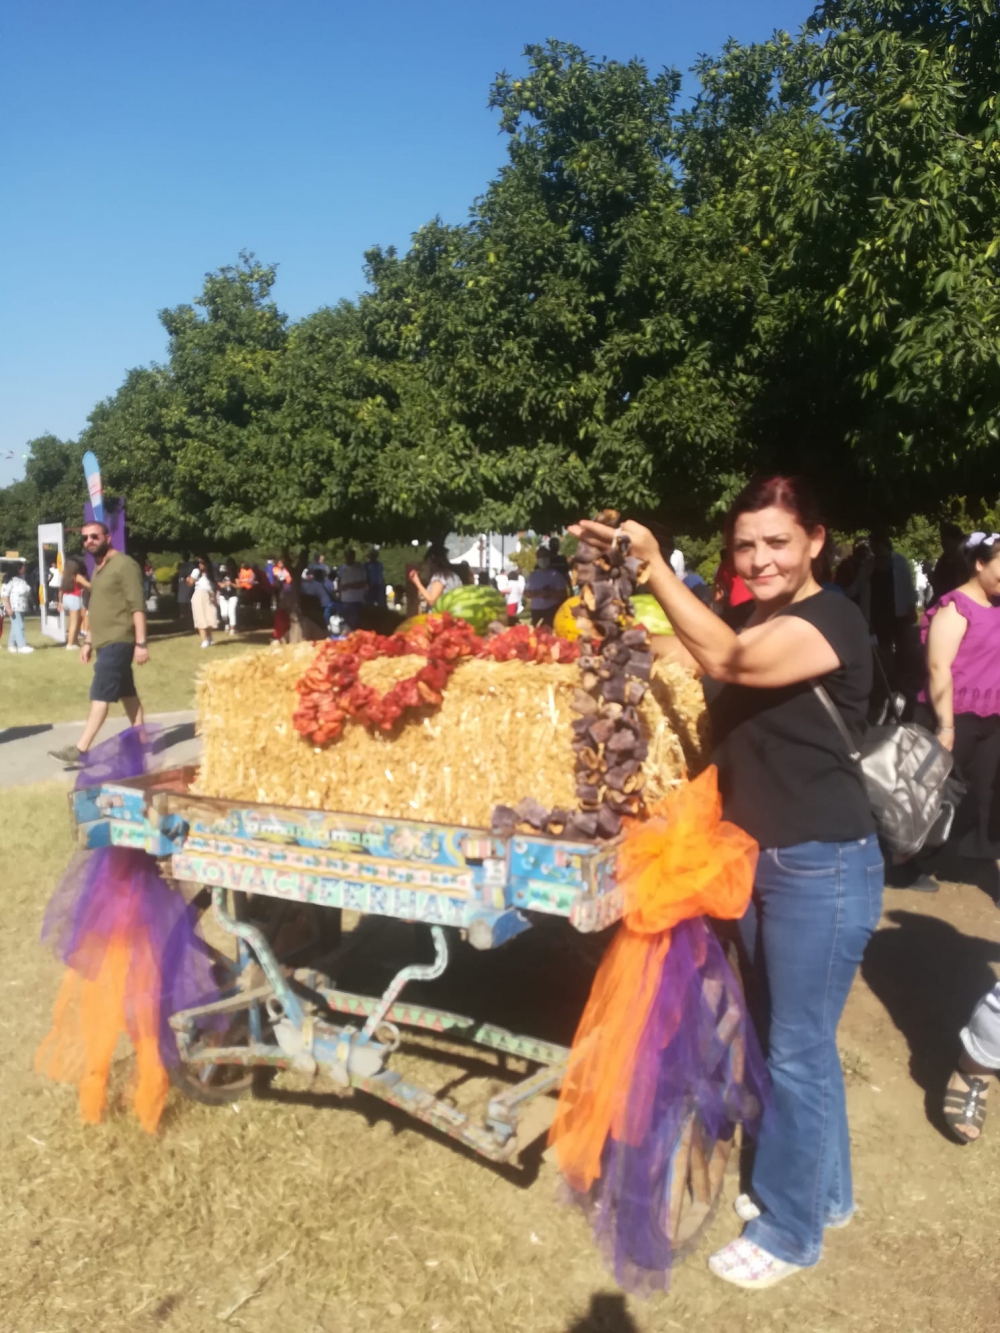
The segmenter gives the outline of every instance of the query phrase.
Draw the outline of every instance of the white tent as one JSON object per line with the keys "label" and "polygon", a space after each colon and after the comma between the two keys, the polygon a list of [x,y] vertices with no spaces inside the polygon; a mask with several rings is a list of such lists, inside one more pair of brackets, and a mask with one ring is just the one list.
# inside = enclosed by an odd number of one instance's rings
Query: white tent
{"label": "white tent", "polygon": [[446,545],[449,559],[454,566],[466,561],[474,574],[486,569],[492,577],[509,566],[512,553],[519,549],[520,542],[516,534],[507,535],[490,533],[473,537],[449,536]]}

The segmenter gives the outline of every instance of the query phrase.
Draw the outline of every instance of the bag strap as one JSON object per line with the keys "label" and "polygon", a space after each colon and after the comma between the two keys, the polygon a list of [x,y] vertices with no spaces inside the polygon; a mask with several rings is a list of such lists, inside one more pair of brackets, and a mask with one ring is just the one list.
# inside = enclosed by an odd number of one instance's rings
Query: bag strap
{"label": "bag strap", "polygon": [[837,729],[847,748],[851,760],[855,763],[860,763],[861,755],[838,709],[823,686],[813,679],[811,686],[813,692]]}
{"label": "bag strap", "polygon": [[884,687],[891,716],[898,726],[902,722],[902,718],[896,707],[895,695],[886,673],[876,645],[872,644],[872,656],[877,675],[879,676]]}

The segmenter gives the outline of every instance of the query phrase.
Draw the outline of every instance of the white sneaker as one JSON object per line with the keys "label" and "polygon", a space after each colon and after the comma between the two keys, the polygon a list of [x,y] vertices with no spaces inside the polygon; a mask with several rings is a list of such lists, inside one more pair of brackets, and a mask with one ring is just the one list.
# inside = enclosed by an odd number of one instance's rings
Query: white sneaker
{"label": "white sneaker", "polygon": [[20,647],[17,651],[22,654],[29,654],[35,651],[34,647],[29,645],[25,645]]}
{"label": "white sneaker", "polygon": [[201,649],[208,649],[212,644],[208,641],[203,641],[199,644]]}
{"label": "white sneaker", "polygon": [[743,1289],[754,1290],[771,1287],[785,1278],[801,1270],[801,1266],[782,1261],[744,1237],[740,1237],[711,1256],[708,1261],[709,1270],[719,1278]]}
{"label": "white sneaker", "polygon": [[78,651],[78,645],[66,643],[65,648],[68,651]]}

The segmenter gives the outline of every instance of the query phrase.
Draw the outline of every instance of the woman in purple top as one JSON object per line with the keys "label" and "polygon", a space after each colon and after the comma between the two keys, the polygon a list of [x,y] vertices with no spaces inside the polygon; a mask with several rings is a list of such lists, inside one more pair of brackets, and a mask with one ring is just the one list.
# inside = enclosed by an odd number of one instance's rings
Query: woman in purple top
{"label": "woman in purple top", "polygon": [[945,594],[926,614],[922,630],[927,649],[929,676],[928,691],[940,742],[954,753],[957,772],[971,789],[964,829],[956,829],[958,853],[971,858],[1000,861],[1000,608],[995,604],[1000,594],[1000,534],[974,533],[963,545],[970,577],[959,588]]}
{"label": "woman in purple top", "polygon": [[[958,588],[943,595],[926,614],[923,629],[928,651],[929,693],[941,742],[954,752],[958,774],[969,784],[969,797],[959,816],[965,816],[965,827],[958,831],[957,851],[968,857],[1000,861],[1000,605],[1000,534],[974,533],[963,545],[970,577]],[[943,1110],[945,1120],[955,1140],[965,1145],[981,1136],[986,1114],[986,1100],[991,1074],[1000,1070],[1000,984],[982,998],[961,1036],[962,1056],[946,1087]]]}

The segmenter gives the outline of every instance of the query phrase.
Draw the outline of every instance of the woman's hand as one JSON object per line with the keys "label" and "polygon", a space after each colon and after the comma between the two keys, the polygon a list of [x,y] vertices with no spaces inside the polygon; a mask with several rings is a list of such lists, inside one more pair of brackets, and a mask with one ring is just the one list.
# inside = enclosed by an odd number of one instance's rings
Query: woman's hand
{"label": "woman's hand", "polygon": [[593,520],[582,520],[570,526],[569,532],[593,546],[603,553],[611,549],[617,535],[623,534],[628,536],[631,544],[630,554],[642,561],[650,562],[662,558],[656,537],[648,529],[633,521],[626,521],[617,529]]}
{"label": "woman's hand", "polygon": [[953,750],[955,739],[955,729],[953,725],[949,727],[938,727],[936,734],[939,742],[943,747],[949,751]]}
{"label": "woman's hand", "polygon": [[414,569],[410,569],[407,573],[408,580],[415,585],[419,585],[421,581],[420,579],[418,570]]}

